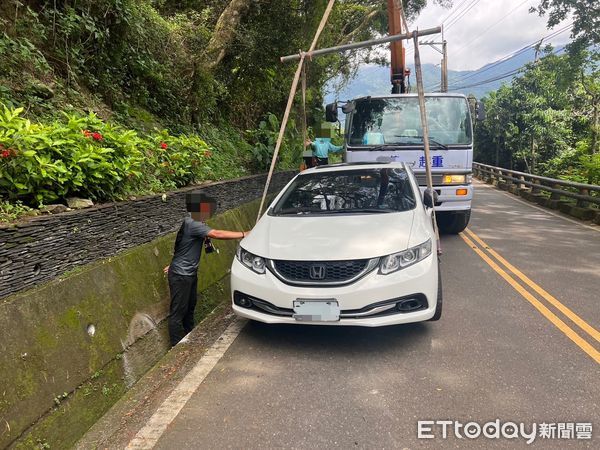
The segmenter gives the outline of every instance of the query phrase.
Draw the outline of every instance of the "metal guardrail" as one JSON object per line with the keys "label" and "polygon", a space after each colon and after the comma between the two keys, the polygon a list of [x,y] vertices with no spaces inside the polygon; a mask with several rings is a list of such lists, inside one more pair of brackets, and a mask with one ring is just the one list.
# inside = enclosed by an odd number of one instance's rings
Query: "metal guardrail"
{"label": "metal guardrail", "polygon": [[535,194],[544,191],[551,193],[550,200],[561,200],[562,196],[577,200],[577,206],[582,207],[586,207],[590,202],[600,206],[600,186],[580,183],[534,175],[521,172],[474,162],[473,165],[473,174],[479,178],[489,178],[498,182],[502,182],[515,185],[520,189],[526,186],[530,188],[532,193]]}

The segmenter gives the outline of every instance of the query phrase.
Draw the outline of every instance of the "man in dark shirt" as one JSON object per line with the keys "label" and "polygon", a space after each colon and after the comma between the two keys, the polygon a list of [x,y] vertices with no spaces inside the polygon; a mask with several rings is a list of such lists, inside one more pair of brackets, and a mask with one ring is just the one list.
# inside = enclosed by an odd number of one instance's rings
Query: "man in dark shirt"
{"label": "man in dark shirt", "polygon": [[194,311],[197,300],[197,273],[203,246],[207,238],[224,240],[241,239],[249,232],[218,230],[212,229],[204,223],[216,209],[216,202],[203,194],[196,192],[186,194],[186,205],[190,215],[185,218],[177,234],[172,262],[164,270],[168,275],[171,300],[168,324],[171,346],[176,344],[194,327]]}

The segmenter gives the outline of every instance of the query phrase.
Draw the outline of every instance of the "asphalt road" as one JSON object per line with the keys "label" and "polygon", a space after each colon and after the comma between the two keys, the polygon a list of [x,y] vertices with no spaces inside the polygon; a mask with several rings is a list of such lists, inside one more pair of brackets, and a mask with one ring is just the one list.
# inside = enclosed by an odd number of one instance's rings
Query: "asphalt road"
{"label": "asphalt road", "polygon": [[528,447],[524,438],[477,439],[457,438],[452,429],[443,440],[441,425],[433,428],[434,439],[417,439],[417,420],[450,420],[483,424],[490,421],[525,423],[528,433],[534,423],[592,423],[592,439],[541,439],[539,427],[533,448],[600,448],[600,367],[598,333],[600,326],[600,231],[527,204],[513,196],[484,185],[477,185],[470,234],[443,237],[444,312],[441,321],[375,329],[247,324],[159,438],[156,448],[312,448],[316,447],[367,448],[489,448]]}

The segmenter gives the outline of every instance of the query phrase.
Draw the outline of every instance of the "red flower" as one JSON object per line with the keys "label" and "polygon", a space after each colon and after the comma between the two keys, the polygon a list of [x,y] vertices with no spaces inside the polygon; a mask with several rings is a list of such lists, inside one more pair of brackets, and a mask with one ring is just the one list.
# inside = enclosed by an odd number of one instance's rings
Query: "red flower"
{"label": "red flower", "polygon": [[90,137],[92,133],[88,130],[82,130],[82,134],[86,137]]}
{"label": "red flower", "polygon": [[162,142],[161,141],[160,146],[163,150],[166,150],[168,148],[168,144],[164,142]]}
{"label": "red flower", "polygon": [[95,132],[91,134],[92,138],[96,141],[101,141],[103,140],[103,136],[99,133],[97,132]]}
{"label": "red flower", "polygon": [[1,157],[3,158],[7,158],[11,156],[11,151],[7,150],[3,150],[0,154]]}

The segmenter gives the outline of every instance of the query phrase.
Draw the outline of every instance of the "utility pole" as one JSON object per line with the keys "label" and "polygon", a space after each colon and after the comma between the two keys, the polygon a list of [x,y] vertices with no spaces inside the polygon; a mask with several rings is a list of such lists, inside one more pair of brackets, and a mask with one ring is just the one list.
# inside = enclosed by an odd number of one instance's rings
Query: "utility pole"
{"label": "utility pole", "polygon": [[[447,41],[443,37],[443,30],[442,33],[442,42],[426,41],[420,41],[419,44],[422,45],[428,45],[442,55],[441,66],[441,71],[440,92],[448,92],[448,80],[447,57]],[[438,46],[441,45],[441,50]]]}
{"label": "utility pole", "polygon": [[441,88],[441,92],[448,92],[448,79],[447,56],[447,43],[445,39],[442,42],[442,57]]}

